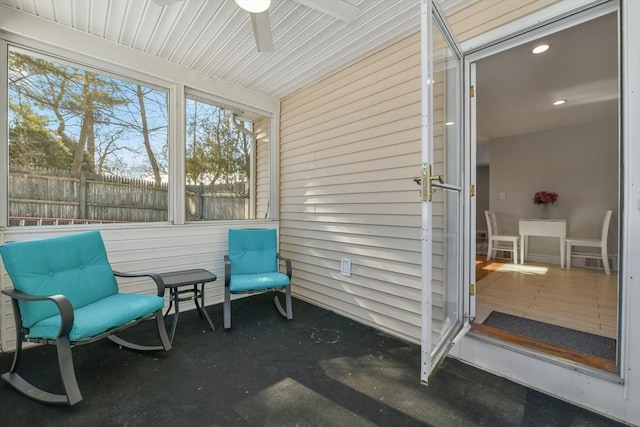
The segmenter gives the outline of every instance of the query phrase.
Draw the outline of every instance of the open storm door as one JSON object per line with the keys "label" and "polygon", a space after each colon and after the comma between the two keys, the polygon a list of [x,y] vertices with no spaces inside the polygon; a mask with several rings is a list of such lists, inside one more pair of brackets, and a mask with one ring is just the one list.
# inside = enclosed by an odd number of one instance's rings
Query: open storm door
{"label": "open storm door", "polygon": [[422,98],[422,175],[420,180],[422,203],[422,348],[421,382],[427,383],[430,376],[455,342],[469,328],[465,322],[465,302],[469,303],[467,284],[469,279],[468,264],[464,262],[469,239],[465,237],[465,216],[470,198],[469,191],[463,191],[464,181],[463,173],[464,157],[463,143],[462,84],[462,57],[437,5],[430,0],[421,0]]}

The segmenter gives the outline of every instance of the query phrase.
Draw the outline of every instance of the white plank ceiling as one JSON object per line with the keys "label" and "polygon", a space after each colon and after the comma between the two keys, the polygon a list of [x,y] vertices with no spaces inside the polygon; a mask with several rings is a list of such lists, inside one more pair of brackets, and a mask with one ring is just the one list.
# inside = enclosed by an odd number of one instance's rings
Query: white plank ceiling
{"label": "white plank ceiling", "polygon": [[[344,0],[361,9],[356,18],[347,23],[292,0],[273,0],[268,12],[271,24],[274,52],[257,52],[249,13],[236,6],[235,0],[0,0],[0,27],[8,12],[29,14],[166,60],[275,99],[280,99],[419,29],[419,0]],[[553,41],[553,49],[534,64],[525,45],[479,62],[478,84],[485,95],[479,103],[478,138],[480,142],[493,138],[550,128],[583,120],[596,120],[616,112],[617,85],[615,17],[605,31],[598,20],[545,38]],[[532,10],[554,4],[556,0],[511,0],[505,1],[481,0],[439,0],[440,7],[451,16],[455,30],[473,32],[487,20],[489,27],[508,22]],[[550,110],[548,99],[560,96],[569,99],[566,108]],[[589,4],[594,0],[563,0],[569,4]],[[337,0],[317,0],[329,3]],[[506,88],[510,81],[515,86]]]}
{"label": "white plank ceiling", "polygon": [[[181,0],[163,6],[152,0],[0,0],[0,13],[4,6],[84,32],[181,65],[222,80],[279,99],[371,53],[419,28],[419,0],[347,0],[361,10],[358,16],[349,23],[339,20],[291,0],[273,0],[268,12],[271,23],[274,47],[274,52],[257,52],[249,14],[238,7],[233,0]],[[441,4],[444,9],[454,8],[469,0],[442,0]]]}

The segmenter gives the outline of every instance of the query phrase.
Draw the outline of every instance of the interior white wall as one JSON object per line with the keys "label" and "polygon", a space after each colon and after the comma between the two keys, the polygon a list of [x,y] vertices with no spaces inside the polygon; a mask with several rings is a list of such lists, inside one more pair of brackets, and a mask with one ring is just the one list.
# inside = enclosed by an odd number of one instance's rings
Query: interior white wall
{"label": "interior white wall", "polygon": [[[532,200],[534,193],[542,190],[558,192],[559,196],[556,203],[547,207],[549,218],[562,218],[567,220],[567,235],[599,238],[605,209],[613,209],[614,214],[609,232],[609,253],[617,254],[618,173],[618,125],[616,116],[609,120],[570,126],[533,133],[496,139],[489,142],[490,156],[490,206],[497,214],[501,233],[518,234],[518,219],[542,217],[542,205],[535,205]],[[549,256],[548,261],[559,263],[559,246],[556,238],[529,238],[529,254]]]}
{"label": "interior white wall", "polygon": [[484,211],[490,209],[490,170],[489,166],[478,166],[476,169],[476,231],[487,231],[487,226]]}

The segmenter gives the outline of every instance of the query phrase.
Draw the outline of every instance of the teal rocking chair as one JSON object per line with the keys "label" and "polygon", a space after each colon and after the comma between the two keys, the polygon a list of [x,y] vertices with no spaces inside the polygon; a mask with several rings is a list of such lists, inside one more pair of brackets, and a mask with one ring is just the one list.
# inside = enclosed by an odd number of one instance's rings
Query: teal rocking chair
{"label": "teal rocking chair", "polygon": [[[274,302],[279,312],[288,319],[293,319],[291,296],[291,261],[280,256],[277,251],[277,238],[275,229],[230,229],[228,235],[228,255],[224,255],[225,275],[225,295],[223,307],[224,317],[224,328],[228,330],[231,326],[231,294],[243,294],[268,291],[274,291]],[[286,311],[282,306],[278,296],[282,290],[285,294],[286,304]],[[280,262],[284,262],[286,273],[279,272]]]}
{"label": "teal rocking chair", "polygon": [[[76,377],[71,350],[73,346],[90,343],[105,337],[122,346],[137,350],[171,350],[171,345],[166,331],[162,313],[164,302],[164,284],[157,274],[130,275],[114,272],[109,263],[101,235],[96,231],[45,239],[8,243],[0,247],[0,252],[6,270],[13,283],[14,289],[1,292],[11,297],[16,327],[16,350],[10,371],[2,375],[2,379],[26,396],[43,403],[73,405],[82,400]],[[56,345],[58,363],[65,394],[54,394],[38,388],[26,381],[18,372],[21,359],[23,341]],[[155,320],[161,344],[157,346],[138,345],[117,337],[117,333],[147,319]],[[154,280],[157,290],[157,295],[128,294],[119,292],[115,276],[130,277],[146,277]]]}

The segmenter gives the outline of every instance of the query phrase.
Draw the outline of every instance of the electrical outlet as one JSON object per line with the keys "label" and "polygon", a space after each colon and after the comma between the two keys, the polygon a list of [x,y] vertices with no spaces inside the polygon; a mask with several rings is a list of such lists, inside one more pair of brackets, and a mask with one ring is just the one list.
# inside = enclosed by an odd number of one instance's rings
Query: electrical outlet
{"label": "electrical outlet", "polygon": [[350,276],[351,274],[351,260],[347,258],[342,258],[341,261],[341,274],[345,276]]}

